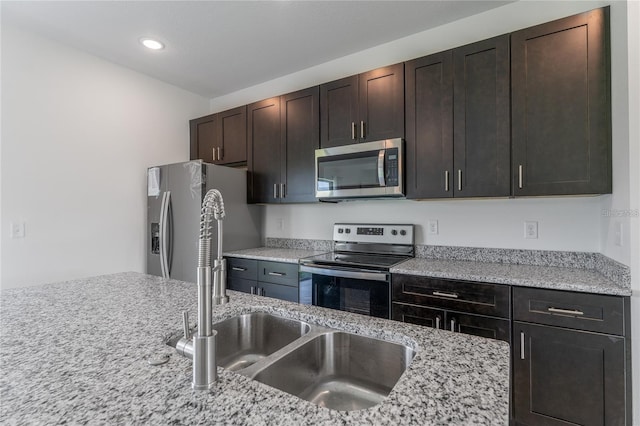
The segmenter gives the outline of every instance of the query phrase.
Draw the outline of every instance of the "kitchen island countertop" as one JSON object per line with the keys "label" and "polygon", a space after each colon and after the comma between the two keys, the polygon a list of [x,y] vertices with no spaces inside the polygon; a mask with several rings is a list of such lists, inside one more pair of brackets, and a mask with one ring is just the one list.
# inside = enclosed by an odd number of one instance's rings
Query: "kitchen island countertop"
{"label": "kitchen island countertop", "polygon": [[[193,392],[190,387],[191,361],[178,355],[164,343],[169,335],[181,330],[181,311],[186,310],[196,317],[196,285],[188,283],[135,273],[122,273],[34,287],[3,290],[0,296],[2,310],[0,344],[0,422],[4,424],[54,424],[63,423],[118,424],[327,424],[508,424],[509,376],[509,346],[504,342],[455,333],[229,291],[230,304],[214,307],[214,321],[253,311],[263,311],[408,345],[416,351],[414,359],[391,393],[381,404],[365,410],[344,412],[323,408],[219,367],[219,379],[212,392]],[[159,366],[149,366],[147,359],[163,354],[170,355],[169,363]]]}

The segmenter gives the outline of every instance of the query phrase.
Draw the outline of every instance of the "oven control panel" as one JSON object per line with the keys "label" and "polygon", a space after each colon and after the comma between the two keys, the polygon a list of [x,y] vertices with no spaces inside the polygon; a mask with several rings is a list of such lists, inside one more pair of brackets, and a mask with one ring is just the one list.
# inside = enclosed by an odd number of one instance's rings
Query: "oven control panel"
{"label": "oven control panel", "polygon": [[414,244],[414,225],[410,224],[364,224],[342,223],[338,223],[334,225],[333,236],[333,241],[347,242],[370,243],[407,244],[411,245]]}

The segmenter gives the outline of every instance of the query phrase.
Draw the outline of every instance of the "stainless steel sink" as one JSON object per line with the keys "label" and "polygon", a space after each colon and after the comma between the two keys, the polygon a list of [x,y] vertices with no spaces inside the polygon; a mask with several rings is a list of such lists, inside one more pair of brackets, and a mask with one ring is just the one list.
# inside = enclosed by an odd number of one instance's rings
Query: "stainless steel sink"
{"label": "stainless steel sink", "polygon": [[[326,408],[345,411],[364,409],[377,405],[387,397],[413,359],[415,352],[408,346],[367,337],[262,312],[252,312],[227,319],[213,325],[213,329],[217,331],[216,344],[217,365]],[[175,348],[179,337],[166,342]],[[190,357],[190,353],[181,353]]]}
{"label": "stainless steel sink", "polygon": [[288,319],[262,312],[256,312],[237,316],[212,325],[213,329],[217,331],[216,354],[218,365],[229,370],[238,370],[243,369],[265,358],[309,332],[310,328],[309,324],[296,320]]}
{"label": "stainless steel sink", "polygon": [[252,378],[258,381],[324,407],[339,410],[347,411],[363,409],[376,405],[386,398],[412,360],[415,352],[410,348],[402,345],[343,332],[327,332],[310,340],[258,371]]}

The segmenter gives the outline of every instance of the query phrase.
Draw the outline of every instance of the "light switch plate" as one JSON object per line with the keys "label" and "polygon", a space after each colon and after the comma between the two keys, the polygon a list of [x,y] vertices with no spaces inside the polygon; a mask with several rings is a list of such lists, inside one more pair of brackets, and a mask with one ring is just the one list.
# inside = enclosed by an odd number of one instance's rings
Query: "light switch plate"
{"label": "light switch plate", "polygon": [[25,223],[23,222],[13,222],[11,223],[10,224],[10,238],[16,239],[25,237]]}

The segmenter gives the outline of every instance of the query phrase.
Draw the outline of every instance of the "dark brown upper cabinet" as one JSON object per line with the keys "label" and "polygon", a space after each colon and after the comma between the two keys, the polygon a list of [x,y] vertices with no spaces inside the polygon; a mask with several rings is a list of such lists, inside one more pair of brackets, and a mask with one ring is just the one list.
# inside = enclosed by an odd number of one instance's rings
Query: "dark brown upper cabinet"
{"label": "dark brown upper cabinet", "polygon": [[207,162],[223,165],[242,165],[247,163],[247,144],[246,105],[237,108],[195,119],[190,121],[190,134],[191,142],[190,159],[201,159]]}
{"label": "dark brown upper cabinet", "polygon": [[319,120],[319,86],[281,96],[281,173],[283,186],[280,193],[280,203],[314,202],[318,200],[315,197],[315,150],[319,148],[319,135],[320,131]]}
{"label": "dark brown upper cabinet", "polygon": [[518,31],[511,35],[512,75],[512,170],[514,195],[558,195],[611,193],[611,130],[609,8],[599,9]]}
{"label": "dark brown upper cabinet", "polygon": [[323,148],[391,138],[404,138],[404,64],[400,63],[320,85],[321,147]]}
{"label": "dark brown upper cabinet", "polygon": [[485,197],[510,196],[509,35],[504,35],[408,62],[406,66],[406,96],[407,198]]}
{"label": "dark brown upper cabinet", "polygon": [[255,203],[273,203],[278,202],[278,194],[280,190],[281,176],[281,152],[280,145],[281,141],[280,124],[280,96],[253,103],[247,106],[247,132],[249,148],[248,167],[249,172],[248,181],[248,201]]}
{"label": "dark brown upper cabinet", "polygon": [[248,135],[251,149],[248,164],[250,175],[250,200],[255,203],[284,203],[315,202],[315,161],[314,152],[319,146],[319,87],[314,87],[252,104],[248,106]]}

